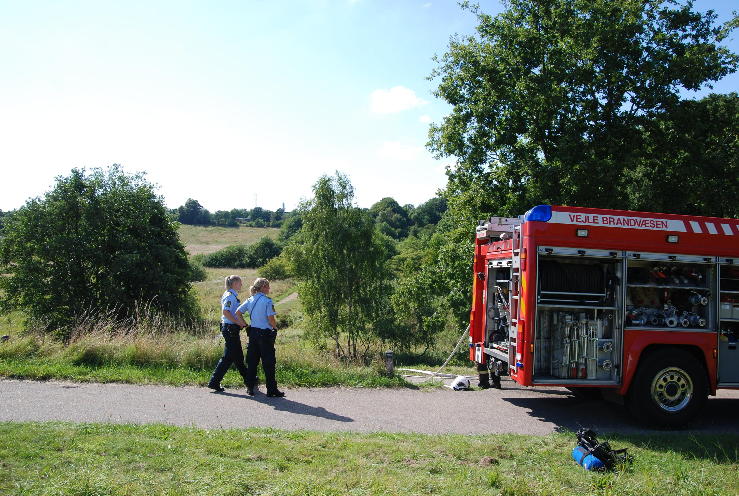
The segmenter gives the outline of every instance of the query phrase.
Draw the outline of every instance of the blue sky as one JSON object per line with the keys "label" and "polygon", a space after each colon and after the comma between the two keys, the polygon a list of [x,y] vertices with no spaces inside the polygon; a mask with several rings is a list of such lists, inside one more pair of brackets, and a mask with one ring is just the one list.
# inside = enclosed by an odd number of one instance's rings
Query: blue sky
{"label": "blue sky", "polygon": [[[0,163],[3,171],[0,186],[0,210],[10,210],[51,188],[54,176],[68,174],[73,167],[96,167],[119,163],[129,172],[145,171],[171,208],[193,197],[209,209],[295,207],[299,199],[309,197],[317,177],[339,170],[350,175],[359,205],[366,207],[388,195],[402,203],[423,203],[445,184],[444,166],[450,161],[435,161],[425,147],[429,121],[439,121],[449,108],[431,95],[435,83],[426,79],[434,67],[432,55],[444,53],[451,35],[472,33],[476,19],[453,1],[378,0],[104,1],[0,1]],[[698,10],[715,9],[723,20],[729,19],[731,2],[697,0]],[[715,92],[738,91],[739,77],[735,74],[715,85]],[[501,9],[499,1],[480,2],[491,14]],[[739,52],[736,39],[729,46]]]}

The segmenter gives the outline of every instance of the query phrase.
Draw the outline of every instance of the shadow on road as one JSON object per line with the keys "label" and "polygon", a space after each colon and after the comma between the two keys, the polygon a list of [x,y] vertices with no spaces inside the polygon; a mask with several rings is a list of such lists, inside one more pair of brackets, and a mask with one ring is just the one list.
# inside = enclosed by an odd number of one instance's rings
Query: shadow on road
{"label": "shadow on road", "polygon": [[739,434],[739,417],[737,413],[739,401],[732,399],[711,398],[696,420],[681,430],[665,430],[653,429],[637,424],[623,406],[601,400],[584,400],[565,393],[560,396],[543,398],[533,398],[511,397],[502,399],[516,406],[530,410],[529,415],[542,421],[556,424],[559,431],[575,431],[582,427],[592,428],[598,432],[625,434],[663,433],[667,434],[712,433],[734,433],[734,443],[738,442],[735,434]]}
{"label": "shadow on road", "polygon": [[335,421],[342,422],[355,422],[352,418],[336,414],[329,411],[322,407],[316,407],[312,406],[285,398],[271,398],[264,396],[257,396],[256,400],[271,406],[276,410],[283,411],[300,415],[304,415],[324,418]]}
{"label": "shadow on road", "polygon": [[224,396],[236,397],[248,399],[271,406],[276,410],[302,415],[318,417],[340,422],[355,422],[352,418],[340,415],[330,412],[322,407],[316,407],[312,406],[285,398],[271,398],[261,394],[254,396],[248,396],[247,394],[226,392],[216,392],[212,394],[218,394]]}

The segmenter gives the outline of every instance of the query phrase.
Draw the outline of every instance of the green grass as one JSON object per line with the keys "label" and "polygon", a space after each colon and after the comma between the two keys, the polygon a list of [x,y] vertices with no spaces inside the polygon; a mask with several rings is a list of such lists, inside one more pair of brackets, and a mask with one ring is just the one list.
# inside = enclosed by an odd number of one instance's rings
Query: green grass
{"label": "green grass", "polygon": [[231,245],[243,244],[245,245],[250,244],[265,236],[276,240],[279,233],[279,228],[258,228],[241,226],[232,228],[209,226],[201,226],[181,225],[178,231],[181,240],[190,255],[202,254],[206,254],[214,252]]}
{"label": "green grass", "polygon": [[634,463],[611,473],[590,473],[571,461],[570,453],[575,439],[572,433],[559,433],[546,436],[503,435],[468,436],[442,435],[327,433],[265,429],[233,430],[207,430],[156,425],[136,426],[126,425],[47,423],[0,423],[0,493],[10,495],[144,495],[156,494],[265,495],[572,495],[733,495],[739,493],[739,435],[710,436],[658,435],[642,436],[604,436],[616,447],[628,447]]}

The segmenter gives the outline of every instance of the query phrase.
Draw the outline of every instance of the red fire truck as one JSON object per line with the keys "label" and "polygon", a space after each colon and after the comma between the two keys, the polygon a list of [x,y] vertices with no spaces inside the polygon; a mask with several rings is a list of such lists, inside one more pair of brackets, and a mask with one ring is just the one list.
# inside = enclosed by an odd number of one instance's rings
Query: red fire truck
{"label": "red fire truck", "polygon": [[739,388],[739,220],[735,219],[540,205],[518,218],[493,218],[480,222],[476,232],[473,293],[470,321],[470,359],[477,363],[481,386],[500,387],[500,376],[507,375],[522,386],[561,386],[584,395],[601,394],[605,390],[622,398],[631,412],[648,423],[674,426],[686,423],[718,388]]}

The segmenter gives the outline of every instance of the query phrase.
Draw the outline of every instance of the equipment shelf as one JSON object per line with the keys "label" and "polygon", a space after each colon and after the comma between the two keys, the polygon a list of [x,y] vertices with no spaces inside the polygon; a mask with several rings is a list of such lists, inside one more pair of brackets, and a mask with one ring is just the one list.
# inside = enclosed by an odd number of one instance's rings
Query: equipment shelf
{"label": "equipment shelf", "polygon": [[551,304],[539,303],[538,306],[545,308],[552,308],[575,309],[586,309],[609,310],[617,310],[618,308],[614,306],[604,306],[582,305],[556,304]]}
{"label": "equipment shelf", "polygon": [[721,322],[739,322],[739,318],[719,318],[718,320]]}
{"label": "equipment shelf", "polygon": [[646,326],[625,326],[624,329],[626,331],[658,331],[662,332],[666,331],[691,332],[714,332],[716,331],[708,327],[700,328],[687,328],[679,326],[677,327],[655,326],[656,327]]}
{"label": "equipment shelf", "polygon": [[670,289],[674,289],[697,290],[708,290],[709,288],[705,286],[694,286],[672,285],[666,285],[646,284],[634,283],[630,283],[626,285],[629,287],[643,287],[647,288]]}

